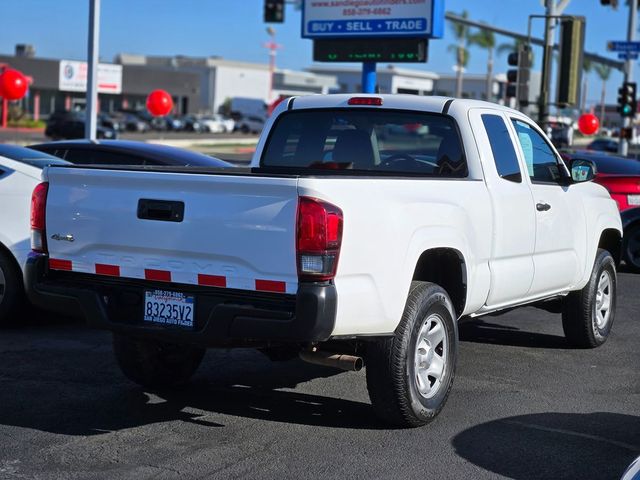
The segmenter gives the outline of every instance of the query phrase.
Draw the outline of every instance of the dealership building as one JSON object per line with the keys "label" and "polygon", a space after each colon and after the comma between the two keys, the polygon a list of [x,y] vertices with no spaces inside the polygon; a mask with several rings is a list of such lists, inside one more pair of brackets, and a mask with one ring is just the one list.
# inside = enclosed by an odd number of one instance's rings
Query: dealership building
{"label": "dealership building", "polygon": [[[335,77],[307,72],[284,70],[279,69],[274,72],[272,88],[270,93],[270,71],[268,65],[233,61],[215,57],[201,58],[179,56],[173,57],[154,57],[141,55],[119,54],[114,63],[100,63],[98,70],[98,94],[100,111],[109,112],[125,109],[144,109],[147,95],[154,89],[164,89],[172,94],[176,114],[215,113],[227,99],[235,97],[259,98],[267,102],[283,95],[295,95],[317,93],[327,93],[336,87]],[[6,64],[21,71],[32,79],[27,96],[21,100],[23,108],[37,118],[46,118],[56,110],[84,109],[86,99],[87,63],[61,59],[48,59],[35,57],[33,48],[25,49],[21,46],[14,55],[0,55],[0,64]]]}
{"label": "dealership building", "polygon": [[188,57],[184,56],[166,57],[124,54],[119,54],[115,61],[126,69],[130,67],[147,68],[167,72],[175,71],[188,72],[198,77],[198,106],[199,111],[216,112],[226,100],[235,97],[244,97],[257,98],[270,102],[282,96],[313,94],[326,94],[337,87],[335,76],[308,72],[277,69],[274,73],[273,84],[270,93],[270,72],[269,65],[228,60],[216,57]]}
{"label": "dealership building", "polygon": [[[147,95],[154,89],[165,89],[174,98],[175,114],[217,113],[225,102],[235,97],[256,98],[268,103],[282,96],[351,92],[361,92],[361,67],[356,65],[316,64],[304,71],[275,69],[272,83],[269,65],[229,60],[217,57],[153,56],[130,54],[118,54],[114,63],[100,63],[98,70],[99,109],[105,113],[126,109],[144,109]],[[17,46],[15,55],[0,55],[0,64],[7,64],[32,78],[28,94],[21,102],[24,109],[35,118],[47,118],[53,111],[85,108],[87,66],[85,62],[61,59],[48,59],[35,57],[33,47]],[[379,65],[377,75],[379,93],[400,93],[420,95],[454,95],[456,76],[391,65]],[[463,98],[486,99],[486,76],[464,74]],[[492,101],[505,104],[506,75],[498,74],[492,78]],[[539,81],[537,72],[532,72],[532,92],[536,92]]]}

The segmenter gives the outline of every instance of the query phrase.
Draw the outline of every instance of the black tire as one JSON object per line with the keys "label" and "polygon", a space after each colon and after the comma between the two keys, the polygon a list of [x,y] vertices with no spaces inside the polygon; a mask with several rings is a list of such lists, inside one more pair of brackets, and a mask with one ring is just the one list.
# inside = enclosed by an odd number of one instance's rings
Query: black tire
{"label": "black tire", "polygon": [[243,125],[240,127],[240,131],[245,134],[251,133],[249,127],[247,125]]}
{"label": "black tire", "polygon": [[25,305],[24,286],[21,272],[14,259],[9,253],[0,249],[0,326],[7,326],[12,325],[17,317],[17,314],[20,307]]}
{"label": "black tire", "polygon": [[171,388],[183,385],[192,377],[203,359],[205,349],[182,345],[170,344],[149,340],[144,340],[127,336],[122,334],[114,333],[113,338],[113,347],[118,364],[126,377],[142,386],[150,388]]}
{"label": "black tire", "polygon": [[[562,316],[563,328],[566,338],[571,345],[580,348],[594,348],[604,344],[610,333],[615,317],[617,282],[615,263],[610,253],[600,248],[597,253],[593,269],[588,284],[581,290],[572,292],[564,299]],[[609,300],[608,315],[602,315],[603,310],[598,311],[598,304],[597,295],[601,281],[604,277],[608,277],[609,285],[605,290]]]}
{"label": "black tire", "polygon": [[[368,392],[374,409],[378,416],[386,422],[397,427],[415,427],[424,425],[432,421],[439,413],[445,404],[454,381],[458,339],[456,319],[451,301],[445,291],[437,285],[426,282],[413,282],[410,291],[402,318],[394,336],[368,345],[366,356],[366,375]],[[444,329],[443,340],[434,347],[427,350],[442,354],[444,367],[440,382],[437,387],[435,378],[433,396],[420,393],[416,366],[417,342],[424,327],[431,323],[436,317]]]}
{"label": "black tire", "polygon": [[623,258],[628,269],[635,273],[640,273],[640,224],[636,224],[631,226],[628,230],[624,232],[623,243]]}

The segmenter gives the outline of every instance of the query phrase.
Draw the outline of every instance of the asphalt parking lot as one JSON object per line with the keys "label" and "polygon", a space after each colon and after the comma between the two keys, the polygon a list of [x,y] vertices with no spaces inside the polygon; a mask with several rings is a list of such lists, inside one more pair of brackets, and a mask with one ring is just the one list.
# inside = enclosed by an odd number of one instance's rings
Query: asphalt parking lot
{"label": "asphalt parking lot", "polygon": [[0,331],[0,479],[178,478],[406,478],[617,479],[640,451],[640,295],[640,276],[622,273],[619,278],[618,312],[611,339],[597,350],[574,350],[565,346],[559,316],[529,307],[463,325],[457,376],[450,399],[440,417],[428,427],[410,430],[392,430],[375,420],[368,401],[364,373],[344,373],[295,361],[273,363],[252,350],[210,351],[188,389],[167,393],[145,391],[125,379],[116,367],[107,333],[88,330],[76,323],[46,316],[28,319],[25,327]]}

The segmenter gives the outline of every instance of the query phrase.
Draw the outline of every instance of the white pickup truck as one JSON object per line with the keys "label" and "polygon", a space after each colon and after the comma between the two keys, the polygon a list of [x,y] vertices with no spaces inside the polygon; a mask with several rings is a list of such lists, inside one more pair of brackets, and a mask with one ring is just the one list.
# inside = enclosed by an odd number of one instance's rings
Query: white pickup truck
{"label": "white pickup truck", "polygon": [[79,305],[90,325],[114,331],[114,352],[125,375],[144,386],[167,386],[186,382],[199,365],[206,347],[255,347],[274,357],[301,356],[304,360],[356,370],[366,363],[367,385],[374,408],[386,421],[399,426],[417,426],[431,421],[443,407],[453,382],[457,351],[457,321],[521,305],[536,304],[561,313],[567,342],[582,348],[600,346],[610,333],[616,306],[616,272],[622,232],[618,210],[604,188],[591,182],[596,166],[580,159],[567,167],[539,128],[522,113],[489,103],[446,98],[393,95],[332,95],[291,98],[279,106],[263,131],[250,169],[51,167],[43,173],[43,182],[34,192],[32,218],[33,251],[27,266],[27,288],[32,301],[47,307],[69,308]]}

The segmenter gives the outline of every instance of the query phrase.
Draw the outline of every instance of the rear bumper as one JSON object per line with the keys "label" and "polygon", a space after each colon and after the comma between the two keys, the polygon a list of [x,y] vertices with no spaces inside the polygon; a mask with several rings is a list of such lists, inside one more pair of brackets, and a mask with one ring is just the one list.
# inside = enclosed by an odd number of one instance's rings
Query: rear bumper
{"label": "rear bumper", "polygon": [[[193,344],[203,346],[247,345],[277,343],[302,343],[324,341],[330,337],[334,328],[336,313],[336,290],[333,284],[299,284],[296,295],[255,292],[128,279],[103,277],[70,272],[56,272],[48,270],[48,258],[44,255],[31,254],[26,262],[25,283],[29,299],[36,305],[44,309],[70,313],[81,311],[89,326],[144,337],[149,337],[168,342]],[[156,288],[177,291],[196,296],[196,310],[193,329],[151,324],[143,321],[144,290]]]}

